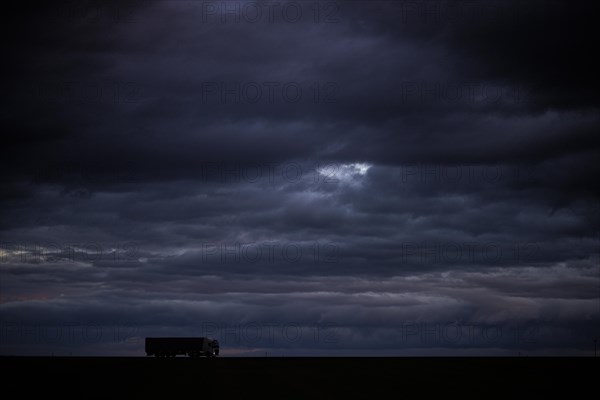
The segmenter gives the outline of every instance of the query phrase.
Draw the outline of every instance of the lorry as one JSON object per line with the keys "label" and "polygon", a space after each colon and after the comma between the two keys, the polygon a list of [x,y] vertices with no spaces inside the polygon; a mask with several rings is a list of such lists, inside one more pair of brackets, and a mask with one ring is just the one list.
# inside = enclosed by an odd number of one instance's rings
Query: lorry
{"label": "lorry", "polygon": [[216,339],[212,339],[204,337],[147,337],[145,340],[145,351],[147,356],[164,357],[174,357],[178,355],[186,355],[193,358],[203,357],[214,357],[219,355],[219,343]]}

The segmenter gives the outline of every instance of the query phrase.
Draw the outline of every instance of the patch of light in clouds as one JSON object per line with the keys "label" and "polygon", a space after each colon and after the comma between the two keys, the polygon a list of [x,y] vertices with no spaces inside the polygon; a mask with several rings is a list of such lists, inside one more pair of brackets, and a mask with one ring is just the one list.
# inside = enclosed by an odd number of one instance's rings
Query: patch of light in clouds
{"label": "patch of light in clouds", "polygon": [[317,170],[322,177],[333,182],[350,183],[358,183],[360,179],[364,177],[372,166],[371,164],[365,163],[348,163],[346,164],[333,164],[320,166]]}

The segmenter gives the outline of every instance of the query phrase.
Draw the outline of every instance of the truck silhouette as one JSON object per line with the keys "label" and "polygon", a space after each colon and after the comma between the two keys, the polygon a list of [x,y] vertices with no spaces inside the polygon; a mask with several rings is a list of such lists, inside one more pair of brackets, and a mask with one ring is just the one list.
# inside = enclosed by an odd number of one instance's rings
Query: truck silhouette
{"label": "truck silhouette", "polygon": [[157,338],[147,337],[145,340],[145,351],[147,356],[164,357],[174,357],[177,355],[186,355],[193,358],[197,358],[202,356],[209,357],[214,357],[219,355],[219,342],[215,339],[211,339],[203,337],[165,337]]}

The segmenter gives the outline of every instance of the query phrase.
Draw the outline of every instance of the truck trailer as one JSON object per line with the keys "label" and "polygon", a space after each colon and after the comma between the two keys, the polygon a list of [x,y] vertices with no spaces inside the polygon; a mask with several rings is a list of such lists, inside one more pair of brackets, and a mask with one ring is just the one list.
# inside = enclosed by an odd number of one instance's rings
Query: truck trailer
{"label": "truck trailer", "polygon": [[147,337],[145,340],[145,351],[147,356],[164,357],[174,357],[178,355],[186,355],[193,358],[204,357],[214,357],[219,355],[219,342],[215,339],[203,337]]}

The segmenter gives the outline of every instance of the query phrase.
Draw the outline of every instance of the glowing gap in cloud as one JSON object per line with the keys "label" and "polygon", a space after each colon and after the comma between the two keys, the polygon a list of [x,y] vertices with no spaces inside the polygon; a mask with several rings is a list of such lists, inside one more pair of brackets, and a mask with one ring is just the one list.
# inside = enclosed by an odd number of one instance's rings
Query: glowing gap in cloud
{"label": "glowing gap in cloud", "polygon": [[367,163],[350,163],[346,164],[330,164],[317,168],[318,173],[325,179],[331,182],[351,183],[359,183],[361,179],[365,176],[372,165]]}

